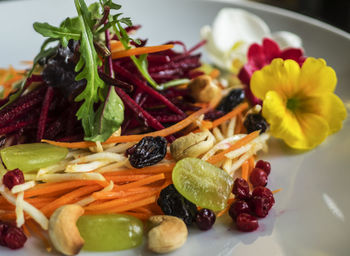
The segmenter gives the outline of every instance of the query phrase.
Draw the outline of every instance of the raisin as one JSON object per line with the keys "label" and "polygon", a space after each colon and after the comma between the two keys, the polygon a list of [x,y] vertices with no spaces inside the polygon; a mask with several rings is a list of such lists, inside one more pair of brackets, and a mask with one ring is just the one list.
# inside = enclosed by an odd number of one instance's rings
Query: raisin
{"label": "raisin", "polygon": [[16,170],[8,171],[3,177],[3,183],[8,189],[12,189],[15,185],[23,184],[25,181],[24,176],[22,171],[18,169],[14,169]]}
{"label": "raisin", "polygon": [[176,189],[173,184],[172,184],[160,191],[160,195],[157,201],[157,203],[161,208],[164,214],[179,217],[188,225],[192,224],[195,219],[197,211],[196,205],[189,201],[180,194]]}
{"label": "raisin", "polygon": [[231,111],[238,105],[243,102],[244,98],[245,98],[245,94],[243,89],[232,89],[227,96],[222,100],[217,108],[217,110],[222,111],[225,113],[227,113]]}
{"label": "raisin", "polygon": [[148,136],[143,138],[142,140],[132,147],[127,150],[127,154],[129,155],[129,160],[131,165],[135,168],[142,168],[146,166],[150,166],[155,164],[161,161],[165,157],[167,150],[167,142],[165,138],[160,136],[152,137]]}
{"label": "raisin", "polygon": [[248,133],[250,133],[258,130],[262,131],[259,133],[264,133],[268,127],[268,125],[266,121],[262,115],[258,114],[248,114],[245,119],[244,124],[245,128],[246,128]]}

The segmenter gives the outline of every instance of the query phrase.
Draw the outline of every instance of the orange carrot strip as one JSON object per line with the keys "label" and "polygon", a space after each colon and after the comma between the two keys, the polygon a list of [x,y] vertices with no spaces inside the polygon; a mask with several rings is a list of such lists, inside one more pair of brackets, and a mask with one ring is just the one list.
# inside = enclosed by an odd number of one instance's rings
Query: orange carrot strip
{"label": "orange carrot strip", "polygon": [[131,188],[138,187],[144,185],[153,183],[157,181],[165,179],[165,175],[162,173],[154,175],[153,175],[143,179],[130,183],[116,187],[117,190],[125,190]]}
{"label": "orange carrot strip", "polygon": [[234,200],[234,198],[230,199],[229,199],[227,203],[228,203],[227,207],[226,207],[215,216],[220,217],[226,213],[229,209],[231,205]]}
{"label": "orange carrot strip", "polygon": [[249,166],[249,174],[255,166],[255,159],[253,155],[252,158],[251,156],[248,160]]}
{"label": "orange carrot strip", "polygon": [[52,246],[48,238],[43,234],[41,229],[37,225],[34,221],[30,220],[27,222],[28,227],[40,238],[44,244],[48,252],[51,252],[52,250]]}
{"label": "orange carrot strip", "polygon": [[153,174],[160,173],[171,172],[173,168],[176,165],[173,163],[169,164],[164,164],[151,166],[138,169],[127,169],[111,172],[102,173],[106,178],[108,178],[112,176],[127,175],[147,174]]}
{"label": "orange carrot strip", "polygon": [[111,176],[107,179],[113,181],[114,183],[118,183],[118,182],[122,183],[129,182],[137,181],[141,179],[143,179],[149,177],[149,175],[124,175],[118,176],[120,175],[114,175],[116,176]]}
{"label": "orange carrot strip", "polygon": [[25,224],[22,226],[23,230],[23,231],[26,236],[26,237],[30,237],[31,235],[31,234],[28,229],[27,224]]}
{"label": "orange carrot strip", "polygon": [[139,47],[126,50],[124,50],[112,51],[112,59],[115,59],[127,57],[137,55],[139,55],[151,53],[163,51],[170,49],[174,47],[174,45],[170,44],[166,45],[152,46]]}
{"label": "orange carrot strip", "polygon": [[126,212],[131,210],[137,208],[154,203],[156,200],[156,196],[151,196],[149,197],[148,197],[138,201],[131,202],[122,206],[114,207],[116,208],[111,208],[104,210],[102,211],[104,212],[99,211],[95,211],[87,212],[89,214],[111,213],[117,213]]}
{"label": "orange carrot strip", "polygon": [[120,49],[122,50],[125,49],[122,43],[121,42],[121,41],[112,40],[111,42],[110,40],[110,46],[112,51],[114,51]]}
{"label": "orange carrot strip", "polygon": [[220,71],[218,69],[214,68],[210,73],[209,76],[214,79],[220,76]]}
{"label": "orange carrot strip", "polygon": [[93,193],[92,195],[96,200],[111,199],[120,198],[129,196],[133,195],[147,192],[151,191],[155,191],[161,190],[156,188],[151,188],[143,186],[137,188],[131,189],[124,191],[102,191]]}
{"label": "orange carrot strip", "polygon": [[151,192],[147,192],[130,196],[129,197],[125,197],[112,200],[96,205],[90,205],[85,207],[85,210],[88,211],[103,211],[107,209],[113,208],[125,205],[127,205],[137,200],[138,200],[151,196],[152,196],[157,192],[152,191]]}
{"label": "orange carrot strip", "polygon": [[61,206],[67,204],[72,203],[78,201],[81,196],[94,192],[100,189],[100,185],[95,185],[91,186],[87,186],[81,187],[73,191],[58,198],[54,201],[48,204],[40,209],[45,215],[50,216],[53,212],[55,210]]}
{"label": "orange carrot strip", "polygon": [[218,119],[214,120],[212,124],[213,128],[216,127],[226,121],[236,116],[240,113],[247,109],[248,107],[248,103],[243,103],[239,105],[230,112]]}
{"label": "orange carrot strip", "polygon": [[255,131],[251,133],[239,140],[230,147],[227,149],[211,157],[206,161],[213,164],[214,164],[224,159],[225,155],[226,154],[243,146],[248,143],[254,139],[259,136],[260,131]]}
{"label": "orange carrot strip", "polygon": [[283,190],[282,189],[281,187],[280,189],[279,189],[272,191],[273,194],[277,193]]}
{"label": "orange carrot strip", "polygon": [[245,161],[242,165],[241,170],[242,168],[242,178],[247,181],[248,181],[248,177],[249,165],[248,161]]}
{"label": "orange carrot strip", "polygon": [[[206,107],[208,108],[203,108],[193,113],[189,116],[183,120],[170,127],[157,131],[144,134],[135,135],[117,136],[111,136],[107,141],[101,144],[128,142],[138,141],[147,136],[161,136],[166,137],[181,130],[186,127],[197,119],[200,115],[204,114],[209,111],[210,108]],[[47,140],[41,140],[44,142],[54,145],[62,147],[73,148],[87,148],[91,146],[95,146],[95,142],[86,142],[88,141],[80,142],[75,142],[69,143],[63,142],[59,142]]]}
{"label": "orange carrot strip", "polygon": [[239,134],[241,132],[243,123],[242,116],[242,115],[240,112],[237,116],[235,130],[234,129],[234,134]]}

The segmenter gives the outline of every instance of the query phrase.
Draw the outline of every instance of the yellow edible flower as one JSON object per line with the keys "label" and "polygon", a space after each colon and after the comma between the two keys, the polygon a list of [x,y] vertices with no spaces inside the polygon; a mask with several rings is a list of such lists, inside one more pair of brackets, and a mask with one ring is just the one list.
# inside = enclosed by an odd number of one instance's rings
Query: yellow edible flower
{"label": "yellow edible flower", "polygon": [[270,131],[273,136],[283,139],[290,147],[297,149],[312,149],[324,141],[327,136],[338,131],[342,128],[342,122],[347,116],[346,110],[344,105],[340,98],[334,94],[337,81],[335,72],[331,67],[327,66],[323,59],[307,58],[301,68],[298,63],[293,60],[274,59],[271,64],[258,71],[254,72],[251,81],[251,88],[254,95],[263,100],[263,106],[262,113],[264,117],[270,125]]}

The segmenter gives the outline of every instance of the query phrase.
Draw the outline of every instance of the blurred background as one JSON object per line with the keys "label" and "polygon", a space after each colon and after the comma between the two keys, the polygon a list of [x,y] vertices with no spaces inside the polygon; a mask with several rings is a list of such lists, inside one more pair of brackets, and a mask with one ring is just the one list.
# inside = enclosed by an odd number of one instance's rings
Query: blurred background
{"label": "blurred background", "polygon": [[340,28],[350,33],[350,0],[250,0],[254,1],[268,4],[284,8],[301,13],[305,15],[313,17]]}

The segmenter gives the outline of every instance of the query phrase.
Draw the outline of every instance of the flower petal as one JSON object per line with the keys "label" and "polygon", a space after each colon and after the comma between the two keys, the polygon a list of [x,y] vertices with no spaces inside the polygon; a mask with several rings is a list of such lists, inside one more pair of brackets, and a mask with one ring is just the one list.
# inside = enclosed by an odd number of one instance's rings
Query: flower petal
{"label": "flower petal", "polygon": [[273,136],[283,139],[287,145],[293,148],[300,149],[311,149],[322,143],[327,136],[329,131],[329,127],[327,121],[318,115],[313,113],[297,112],[296,114],[287,109],[285,100],[275,91],[269,91],[266,95],[263,106],[263,115],[270,125],[270,131]]}
{"label": "flower petal", "polygon": [[223,8],[218,14],[214,21],[213,26],[213,36],[216,47],[222,51],[229,51],[237,42],[242,41],[246,43],[250,44],[254,42],[258,42],[264,37],[270,35],[270,30],[266,23],[262,19],[255,15],[251,13],[241,9],[229,8]]}
{"label": "flower petal", "polygon": [[271,64],[258,71],[254,72],[253,76],[252,76],[250,85],[252,91],[255,96],[261,99],[264,99],[267,92],[271,90],[275,90],[277,92],[281,95],[284,95],[286,99],[290,98],[296,94],[299,90],[299,81],[300,67],[298,63],[293,60],[274,59]]}
{"label": "flower petal", "polygon": [[274,59],[277,58],[279,58],[281,53],[279,46],[276,42],[268,38],[264,38],[263,41],[262,45],[265,57],[265,63],[268,64]]}
{"label": "flower petal", "polygon": [[303,94],[310,96],[318,96],[328,92],[333,92],[335,89],[337,81],[336,74],[334,70],[331,67],[327,66],[325,60],[312,58],[307,58],[302,66],[300,74],[300,85],[303,89]]}
{"label": "flower petal", "polygon": [[279,31],[272,33],[272,34],[271,38],[275,41],[277,42],[281,49],[292,48],[302,48],[302,39],[297,35],[287,31]]}

